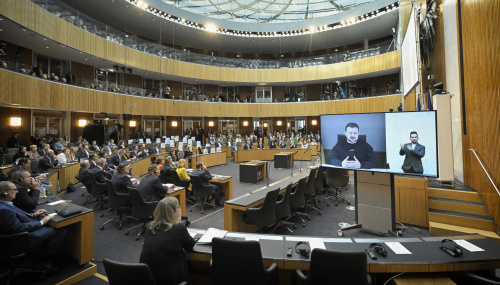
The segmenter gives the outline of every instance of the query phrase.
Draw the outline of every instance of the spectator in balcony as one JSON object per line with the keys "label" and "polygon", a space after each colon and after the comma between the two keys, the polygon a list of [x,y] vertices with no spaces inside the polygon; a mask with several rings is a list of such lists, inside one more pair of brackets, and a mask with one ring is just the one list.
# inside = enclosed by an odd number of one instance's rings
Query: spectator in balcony
{"label": "spectator in balcony", "polygon": [[8,68],[8,66],[6,62],[5,61],[1,61],[1,63],[0,67],[6,69]]}
{"label": "spectator in balcony", "polygon": [[48,78],[47,74],[43,74],[42,77],[44,79],[48,79]]}
{"label": "spectator in balcony", "polygon": [[369,87],[371,95],[372,96],[376,96],[376,88],[374,84],[372,83],[370,83]]}
{"label": "spectator in balcony", "polygon": [[42,77],[44,75],[43,66],[43,64],[42,63],[38,63],[38,66],[33,69],[33,73],[36,74],[33,76]]}
{"label": "spectator in balcony", "polygon": [[64,78],[68,84],[75,84],[75,77],[72,73],[70,69],[67,74],[66,74]]}

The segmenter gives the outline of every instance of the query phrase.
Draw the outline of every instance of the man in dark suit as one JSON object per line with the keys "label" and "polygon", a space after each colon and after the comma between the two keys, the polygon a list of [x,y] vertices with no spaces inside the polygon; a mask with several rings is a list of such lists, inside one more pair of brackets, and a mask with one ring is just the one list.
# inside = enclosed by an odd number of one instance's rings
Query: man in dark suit
{"label": "man in dark suit", "polygon": [[96,163],[97,166],[95,168],[91,169],[91,171],[94,175],[98,183],[105,183],[105,178],[103,170],[106,165],[106,159],[104,158],[99,158]]}
{"label": "man in dark suit", "polygon": [[148,175],[144,176],[141,180],[139,184],[138,191],[146,202],[154,201],[158,201],[162,199],[164,194],[166,194],[168,189],[163,186],[159,178],[160,172],[159,168],[156,164],[152,164],[148,169]]}
{"label": "man in dark suit", "polygon": [[19,148],[19,141],[18,136],[19,138],[19,133],[17,132],[13,132],[12,136],[7,140],[7,147],[10,148]]}
{"label": "man in dark suit", "polygon": [[205,165],[201,162],[197,162],[196,165],[196,170],[192,171],[190,175],[192,176],[196,176],[200,177],[201,180],[204,185],[208,185],[212,186],[213,190],[211,194],[214,198],[215,204],[219,206],[223,206],[223,196],[221,196],[221,187],[217,185],[212,184],[209,182],[212,178],[212,176]]}
{"label": "man in dark suit", "polygon": [[153,147],[151,151],[152,154],[159,154],[160,152],[159,144],[157,143],[156,142],[153,146]]}
{"label": "man in dark suit", "polygon": [[91,147],[90,145],[90,150],[95,151],[100,151],[100,147],[98,146],[96,141],[94,140],[92,143]]}
{"label": "man in dark suit", "polygon": [[218,148],[218,147],[222,147],[222,144],[220,139],[219,137],[215,143],[215,147]]}
{"label": "man in dark suit", "polygon": [[84,160],[80,163],[80,167],[78,175],[80,178],[85,187],[90,187],[91,183],[90,178],[90,171],[91,171],[90,167],[90,163],[88,160]]}
{"label": "man in dark suit", "polygon": [[423,167],[422,163],[421,158],[425,156],[425,146],[418,143],[418,135],[416,131],[412,131],[410,134],[411,143],[404,144],[400,143],[401,147],[399,154],[402,156],[405,155],[404,162],[402,166],[404,173],[412,173],[423,174]]}
{"label": "man in dark suit", "polygon": [[130,153],[130,157],[133,158],[137,158],[142,157],[143,154],[142,153],[139,149],[139,146],[137,145],[135,145],[133,150]]}
{"label": "man in dark suit", "polygon": [[58,162],[57,158],[54,152],[54,151],[49,149],[47,152],[47,155],[40,159],[38,166],[38,167],[41,171],[46,172],[51,168],[55,168],[57,166]]}
{"label": "man in dark suit", "polygon": [[[15,206],[12,202],[16,197],[18,190],[12,182],[2,181],[0,184],[0,235],[8,235],[26,232],[30,233],[31,241],[29,245],[23,245],[23,250],[31,252],[38,248],[43,248],[41,253],[43,257],[47,257],[51,258],[56,252],[59,246],[63,240],[66,234],[66,229],[55,229],[51,227],[43,227],[54,217],[51,215],[44,216],[47,211],[43,209],[39,210],[34,213],[29,213],[22,210]],[[46,262],[44,269],[57,270],[50,263]]]}
{"label": "man in dark suit", "polygon": [[40,155],[41,156],[43,157],[47,155],[48,150],[50,149],[50,145],[48,144],[43,144],[41,149],[38,151]]}
{"label": "man in dark suit", "polygon": [[18,192],[15,199],[13,201],[13,205],[27,212],[31,212],[36,206],[38,202],[40,194],[39,190],[40,184],[37,180],[32,178],[30,173],[27,171],[17,171],[12,175],[11,180],[17,188]]}
{"label": "man in dark suit", "polygon": [[130,165],[127,163],[120,163],[117,167],[117,173],[115,173],[112,177],[111,182],[116,192],[121,193],[128,193],[127,187],[135,187],[132,182],[129,175],[130,169]]}
{"label": "man in dark suit", "polygon": [[248,138],[244,146],[244,150],[251,150],[252,148],[252,146],[249,139]]}
{"label": "man in dark suit", "polygon": [[119,149],[117,153],[112,156],[111,159],[110,164],[114,165],[115,166],[120,165],[118,164],[123,163],[127,162],[127,159],[125,155],[125,149]]}

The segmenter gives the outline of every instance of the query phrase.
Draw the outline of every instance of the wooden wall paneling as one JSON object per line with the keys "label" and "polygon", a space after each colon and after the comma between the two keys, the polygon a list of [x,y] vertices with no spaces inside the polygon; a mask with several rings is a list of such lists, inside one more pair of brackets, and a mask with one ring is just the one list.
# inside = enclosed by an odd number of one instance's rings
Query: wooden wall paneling
{"label": "wooden wall paneling", "polygon": [[306,99],[309,100],[318,100],[320,99],[321,91],[321,84],[311,84],[306,86]]}
{"label": "wooden wall paneling", "polygon": [[409,19],[411,14],[412,0],[402,0],[400,1],[399,20],[401,32],[401,39],[403,39],[406,33],[406,29],[407,29],[409,23]]}
{"label": "wooden wall paneling", "polygon": [[[320,116],[308,116],[306,121],[307,127],[307,133],[313,132],[315,134],[319,132],[321,128],[320,121]],[[317,121],[317,125],[313,125],[311,121],[315,120]]]}
{"label": "wooden wall paneling", "polygon": [[415,111],[417,110],[416,105],[416,91],[415,89],[409,93],[404,99],[404,110],[407,111]]}
{"label": "wooden wall paneling", "polygon": [[[29,146],[30,142],[31,130],[31,109],[17,108],[4,107],[0,107],[0,133],[3,134],[0,143],[1,147],[6,147],[7,140],[10,138],[13,132],[19,132],[19,140],[21,146]],[[21,126],[10,126],[10,117],[17,117],[21,118]]]}
{"label": "wooden wall paneling", "polygon": [[126,73],[124,73],[124,81],[128,87],[141,88],[143,88],[142,83],[143,76],[142,78],[142,76]]}
{"label": "wooden wall paneling", "polygon": [[87,120],[88,125],[93,123],[93,115],[92,113],[80,112],[71,112],[71,138],[76,138],[82,135],[83,133],[84,127],[79,127],[78,125],[78,121],[81,120]]}
{"label": "wooden wall paneling", "polygon": [[500,15],[500,1],[481,1],[461,0],[461,18],[462,22],[463,66],[465,105],[466,134],[463,138],[464,175],[465,183],[478,191],[482,196],[489,210],[496,222],[500,225],[500,198],[483,171],[470,149],[474,149],[496,185],[500,187],[500,148],[497,141],[500,136],[500,82],[497,77],[500,72],[500,57],[498,53],[500,46],[500,40],[498,36],[498,19]]}
{"label": "wooden wall paneling", "polygon": [[[218,96],[219,92],[219,87],[218,85],[210,84],[204,84],[204,90],[205,94],[211,97],[211,98],[217,96]],[[224,97],[227,101],[227,97],[225,94]]]}

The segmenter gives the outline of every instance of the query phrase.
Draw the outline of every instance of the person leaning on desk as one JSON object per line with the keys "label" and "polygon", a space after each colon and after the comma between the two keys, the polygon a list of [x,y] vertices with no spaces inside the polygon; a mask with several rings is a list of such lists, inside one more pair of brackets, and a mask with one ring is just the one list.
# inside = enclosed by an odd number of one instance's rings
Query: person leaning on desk
{"label": "person leaning on desk", "polygon": [[[32,213],[26,212],[15,206],[12,202],[16,197],[18,190],[12,182],[6,181],[0,182],[0,235],[11,235],[26,232],[30,232],[30,241],[29,246],[24,244],[21,250],[29,253],[37,251],[37,257],[40,269],[52,272],[58,270],[52,264],[56,252],[66,235],[67,230],[63,228],[57,230],[53,228],[44,226],[54,217],[45,214],[46,210],[42,209]],[[2,245],[5,246],[12,246],[10,245]],[[42,249],[41,253],[39,249]]]}
{"label": "person leaning on desk", "polygon": [[163,186],[159,178],[160,172],[159,167],[155,164],[151,164],[148,168],[148,174],[142,178],[140,182],[138,187],[138,191],[146,202],[157,201],[161,200],[162,197],[167,193],[168,189]]}
{"label": "person leaning on desk", "polygon": [[195,240],[190,235],[185,226],[181,222],[181,208],[177,199],[173,197],[164,197],[158,204],[153,214],[154,218],[147,228],[141,253],[139,262],[147,264],[149,267],[157,284],[176,284],[189,281],[189,273],[184,251],[192,250],[195,244]]}

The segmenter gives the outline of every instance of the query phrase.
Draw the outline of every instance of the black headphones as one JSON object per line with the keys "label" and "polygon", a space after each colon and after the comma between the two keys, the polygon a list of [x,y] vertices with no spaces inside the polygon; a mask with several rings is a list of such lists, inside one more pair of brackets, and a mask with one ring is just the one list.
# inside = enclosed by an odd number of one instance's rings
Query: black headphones
{"label": "black headphones", "polygon": [[[457,257],[461,255],[463,253],[461,249],[456,243],[456,242],[450,239],[443,239],[439,248],[453,257]],[[450,247],[446,246],[446,243],[450,243],[454,246],[452,247]]]}
{"label": "black headphones", "polygon": [[308,243],[306,242],[301,241],[297,243],[296,242],[295,248],[295,252],[304,257],[308,258],[310,253],[310,247]]}
{"label": "black headphones", "polygon": [[376,252],[379,255],[384,257],[387,256],[387,252],[383,245],[378,243],[371,243],[369,246],[369,248]]}
{"label": "black headphones", "polygon": [[177,210],[177,209],[171,202],[170,204],[170,200],[165,198],[163,200],[173,208],[174,212],[178,211]]}

